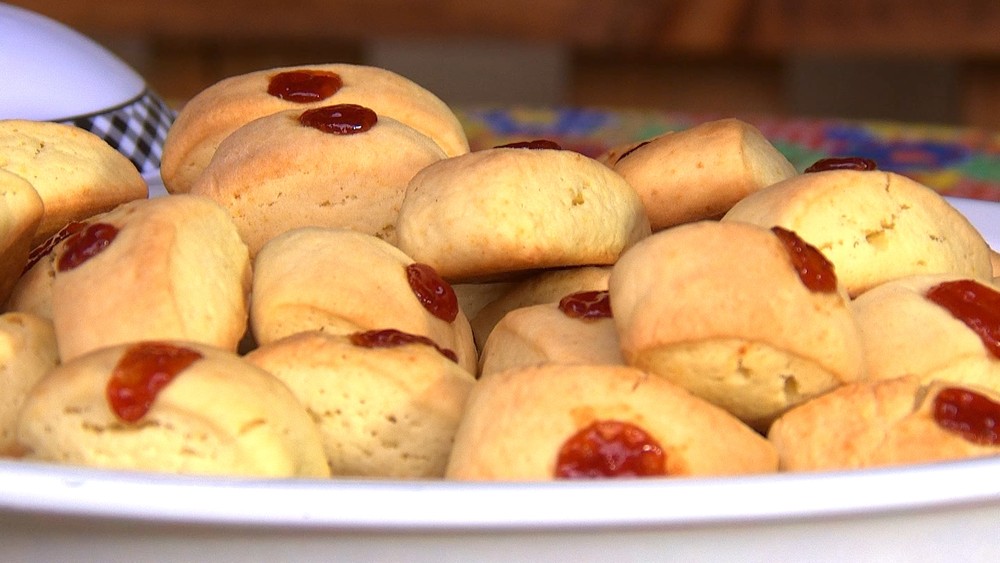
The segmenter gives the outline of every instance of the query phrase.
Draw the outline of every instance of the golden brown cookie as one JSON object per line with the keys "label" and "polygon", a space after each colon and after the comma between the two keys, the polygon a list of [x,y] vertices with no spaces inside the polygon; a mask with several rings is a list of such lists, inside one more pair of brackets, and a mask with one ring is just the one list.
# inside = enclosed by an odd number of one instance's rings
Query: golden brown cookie
{"label": "golden brown cookie", "polygon": [[745,196],[767,186],[796,175],[795,167],[752,124],[736,119],[729,118],[703,123],[682,131],[669,132],[642,142],[611,150],[600,158],[636,189],[646,208],[653,231],[688,222],[719,217]]}
{"label": "golden brown cookie", "polygon": [[65,361],[89,351],[110,345],[149,339],[175,339],[199,342],[234,351],[246,330],[251,271],[249,255],[229,215],[220,206],[205,198],[189,195],[177,195],[130,202],[78,225],[73,233],[56,245],[49,260],[54,276],[51,282],[51,310],[61,357]]}
{"label": "golden brown cookie", "polygon": [[481,348],[496,325],[507,313],[517,308],[557,301],[566,295],[580,291],[598,291],[607,289],[611,266],[583,266],[546,270],[509,283],[505,290],[488,303],[482,306],[478,313],[470,318],[477,344]]}
{"label": "golden brown cookie", "polygon": [[79,465],[173,473],[238,475],[268,477],[324,477],[329,475],[318,428],[288,388],[270,374],[234,354],[210,346],[178,341],[136,343],[105,348],[64,363],[44,377],[27,397],[19,421],[19,439],[31,459]]}
{"label": "golden brown cookie", "polygon": [[[508,370],[479,380],[474,387],[455,441],[445,478],[458,480],[547,481],[557,479],[619,477],[682,477],[708,475],[732,475],[775,472],[778,459],[770,443],[729,414],[658,377],[624,366],[552,364]],[[606,457],[597,452],[615,451],[615,455]]]}
{"label": "golden brown cookie", "polygon": [[25,398],[32,387],[59,363],[54,331],[50,321],[30,314],[18,313],[5,313],[0,316],[0,457],[20,454],[16,438],[17,417]]}
{"label": "golden brown cookie", "polygon": [[148,197],[148,186],[136,167],[130,160],[95,134],[67,124],[21,120],[0,120],[0,168],[20,176],[29,182],[41,198],[44,205],[44,215],[32,241],[32,247],[40,244],[67,224],[111,209],[120,203]]}
{"label": "golden brown cookie", "polygon": [[852,303],[862,338],[867,376],[874,379],[890,379],[904,375],[916,376],[925,384],[935,380],[956,382],[988,388],[1000,393],[1000,300],[1000,285],[950,275],[938,274],[906,277],[883,284],[860,295]]}
{"label": "golden brown cookie", "polygon": [[452,283],[509,278],[536,270],[559,267],[611,264],[628,247],[649,234],[649,224],[639,197],[623,178],[595,160],[575,152],[551,148],[523,148],[503,147],[478,151],[440,161],[422,170],[410,181],[397,223],[397,245],[415,260],[430,264]]}
{"label": "golden brown cookie", "polygon": [[187,192],[210,161],[221,142],[237,129],[255,119],[288,110],[300,111],[335,104],[356,104],[372,108],[376,113],[404,123],[432,139],[446,155],[452,156],[468,152],[468,142],[461,124],[448,106],[432,93],[409,79],[387,70],[370,66],[343,64],[322,64],[276,68],[251,72],[227,78],[202,91],[184,105],[169,131],[164,145],[161,172],[167,190],[172,193]]}
{"label": "golden brown cookie", "polygon": [[662,230],[633,247],[614,265],[609,284],[612,306],[626,363],[663,377],[724,408],[757,429],[764,431],[773,419],[792,406],[862,376],[863,366],[861,343],[853,312],[833,270],[818,252],[787,231],[781,236],[771,230],[747,223],[704,221]]}
{"label": "golden brown cookie", "polygon": [[900,174],[875,170],[852,170],[844,169],[806,173],[750,195],[732,208],[722,220],[748,222],[768,227],[778,225],[796,232],[835,264],[838,276],[852,297],[890,279],[919,274],[950,273],[988,280],[993,275],[988,245],[972,224],[937,192]]}
{"label": "golden brown cookie", "polygon": [[428,337],[438,345],[457,354],[460,364],[473,374],[476,369],[477,355],[469,322],[458,306],[454,290],[429,267],[416,263],[397,248],[374,236],[345,229],[302,228],[290,231],[270,241],[256,257],[250,311],[250,324],[257,343],[263,345],[299,332],[321,330],[333,334],[346,334],[367,330],[392,328],[411,334]]}
{"label": "golden brown cookie", "polygon": [[27,264],[36,230],[41,223],[44,211],[42,200],[31,184],[16,174],[0,169],[0,303],[7,300]]}
{"label": "golden brown cookie", "polygon": [[229,210],[253,256],[270,239],[293,228],[310,226],[348,228],[395,242],[395,224],[408,182],[419,170],[446,157],[433,140],[399,121],[376,114],[367,107],[338,105],[305,110],[289,110],[260,118],[236,130],[219,145],[211,161],[190,188],[190,193],[208,197]]}
{"label": "golden brown cookie", "polygon": [[451,449],[454,435],[474,380],[473,375],[430,345],[410,335],[396,331],[374,331],[340,336],[316,331],[296,334],[257,348],[245,357],[248,361],[273,374],[292,390],[319,426],[331,472],[335,476],[412,479],[442,477]]}
{"label": "golden brown cookie", "polygon": [[490,334],[480,354],[480,378],[497,372],[518,367],[544,363],[613,364],[624,364],[617,331],[612,315],[607,290],[572,293],[555,302],[517,308],[506,314]]}
{"label": "golden brown cookie", "polygon": [[1000,395],[984,389],[939,382],[923,385],[917,377],[905,376],[900,378],[850,384],[796,407],[774,422],[768,437],[774,443],[780,457],[781,470],[789,471],[837,470],[919,463],[1000,455],[1000,444],[994,423],[1000,415]]}

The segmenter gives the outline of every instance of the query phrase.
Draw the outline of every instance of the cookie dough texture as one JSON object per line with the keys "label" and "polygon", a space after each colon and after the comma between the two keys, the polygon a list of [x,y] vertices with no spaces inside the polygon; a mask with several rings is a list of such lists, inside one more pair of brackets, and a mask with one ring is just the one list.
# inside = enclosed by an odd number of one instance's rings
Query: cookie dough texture
{"label": "cookie dough texture", "polygon": [[609,283],[610,297],[626,363],[658,375],[727,410],[757,429],[765,430],[772,420],[790,407],[863,376],[862,347],[856,322],[844,291],[817,292],[805,287],[780,240],[768,229],[745,223],[701,221],[658,232],[629,250],[613,268]]}
{"label": "cookie dough texture", "polygon": [[251,265],[247,249],[228,214],[211,200],[191,195],[179,195],[130,202],[90,220],[88,224],[102,223],[115,226],[119,232],[104,249],[75,268],[63,271],[57,265],[74,238],[70,236],[54,248],[50,260],[38,266],[53,265],[51,287],[51,310],[61,356],[64,361],[101,347],[140,340],[170,339],[195,341],[234,351],[246,331],[251,272]]}
{"label": "cookie dough texture", "polygon": [[424,307],[407,280],[406,267],[415,262],[397,248],[374,236],[343,229],[302,228],[290,231],[269,242],[256,257],[250,311],[250,324],[257,343],[263,345],[299,332],[320,330],[333,334],[346,334],[368,330],[395,329],[411,334],[428,337],[438,345],[456,353],[460,364],[471,373],[476,373],[477,354],[469,321],[461,311],[451,323],[435,316]]}
{"label": "cookie dough texture", "polygon": [[221,142],[213,157],[190,189],[190,193],[209,197],[228,210],[253,256],[270,239],[293,228],[310,226],[350,228],[394,242],[396,219],[408,182],[421,169],[444,158],[445,154],[430,138],[392,118],[381,116],[371,129],[351,134],[327,133],[298,122],[303,110],[289,110],[260,118],[238,129]]}
{"label": "cookie dough texture", "polygon": [[148,197],[148,186],[136,167],[131,161],[95,134],[67,124],[21,120],[0,120],[0,169],[20,176],[30,183],[42,200],[44,207],[43,217],[33,237],[32,247],[37,246],[72,221],[82,220],[99,213],[107,211],[124,202]]}
{"label": "cookie dough texture", "polygon": [[993,277],[989,246],[972,224],[937,192],[902,175],[883,171],[834,170],[800,175],[750,195],[734,206],[724,217],[723,221],[742,221],[769,227],[777,225],[790,229],[822,252],[835,266],[838,276],[852,297],[884,282],[909,275],[951,273],[987,280]]}
{"label": "cookie dough texture", "polygon": [[[168,133],[163,150],[161,173],[166,189],[173,194],[187,192],[211,160],[222,141],[240,127],[258,118],[288,110],[302,110],[342,103],[356,104],[371,108],[378,114],[405,123],[433,140],[446,155],[452,156],[468,152],[468,141],[460,122],[448,106],[431,92],[410,80],[388,70],[362,65],[338,64],[323,64],[278,68],[256,71],[227,78],[205,89],[184,105]],[[283,72],[296,70],[332,72],[341,77],[344,86],[330,97],[305,104],[287,101],[267,93],[271,77]]]}
{"label": "cookie dough texture", "polygon": [[559,450],[570,437],[596,421],[618,421],[632,424],[642,429],[658,443],[665,453],[667,478],[706,475],[731,475],[774,472],[777,467],[777,457],[770,443],[726,412],[659,378],[625,366],[562,365],[550,364],[504,371],[479,380],[473,390],[457,435],[445,477],[460,480],[544,481],[553,479]]}
{"label": "cookie dough texture", "polygon": [[[852,302],[861,335],[867,376],[873,379],[891,379],[905,375],[916,376],[924,385],[936,380],[961,383],[987,388],[1000,393],[1000,360],[987,349],[982,340],[966,323],[926,297],[928,291],[940,283],[962,279],[953,275],[938,274],[907,277],[883,284],[864,293]],[[982,286],[1000,294],[1000,286],[977,280]]]}
{"label": "cookie dough texture", "polygon": [[[768,435],[778,452],[782,471],[843,470],[964,459],[973,457],[994,456],[1000,454],[1000,446],[978,444],[953,431],[944,428],[934,420],[934,399],[942,389],[952,385],[938,382],[923,385],[917,377],[905,376],[894,379],[850,384],[797,407],[775,421]],[[968,387],[995,402],[1000,400],[995,392]]]}
{"label": "cookie dough texture", "polygon": [[0,169],[0,303],[6,301],[27,264],[36,230],[41,223],[44,212],[43,202],[30,183],[16,174]]}
{"label": "cookie dough texture", "polygon": [[55,335],[50,321],[33,315],[21,313],[5,313],[0,316],[0,457],[19,454],[19,448],[16,438],[16,431],[18,414],[25,399],[32,387],[59,363]]}
{"label": "cookie dough texture", "polygon": [[612,264],[627,247],[649,235],[649,223],[637,193],[622,177],[595,160],[572,151],[553,149],[493,148],[446,159],[422,169],[409,183],[397,223],[397,245],[415,260],[432,265],[444,277],[453,283],[502,279],[546,268]]}
{"label": "cookie dough texture", "polygon": [[455,431],[464,411],[466,400],[475,380],[472,374],[429,345],[417,343],[385,348],[360,347],[352,343],[349,335],[333,335],[316,331],[297,334],[261,347],[249,353],[246,360],[273,374],[291,388],[321,430],[326,457],[333,476],[410,479],[442,477],[452,446]]}
{"label": "cookie dough texture", "polygon": [[611,150],[599,158],[622,176],[636,189],[646,208],[653,232],[684,223],[719,217],[737,202],[753,192],[796,175],[795,167],[750,123],[731,118],[702,123],[685,130],[665,133],[646,141]]}
{"label": "cookie dough texture", "polygon": [[192,343],[170,342],[199,351],[204,356],[181,372],[159,392],[147,414],[135,424],[121,421],[109,406],[105,390],[116,365],[129,345],[113,346],[82,356],[55,368],[30,392],[20,416],[19,439],[28,452],[26,458],[95,467],[189,474],[210,474],[267,477],[325,477],[329,474],[318,429],[289,389],[270,374],[230,352]]}

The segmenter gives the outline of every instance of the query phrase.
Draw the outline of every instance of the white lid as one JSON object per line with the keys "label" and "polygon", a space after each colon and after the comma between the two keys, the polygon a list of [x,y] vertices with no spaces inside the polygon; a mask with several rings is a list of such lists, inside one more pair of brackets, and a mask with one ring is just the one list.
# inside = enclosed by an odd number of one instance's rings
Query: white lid
{"label": "white lid", "polygon": [[62,120],[76,116],[99,112],[125,103],[139,96],[145,88],[145,80],[128,65],[98,43],[62,24],[39,14],[7,4],[0,4],[0,74],[7,79],[0,91],[0,119]]}

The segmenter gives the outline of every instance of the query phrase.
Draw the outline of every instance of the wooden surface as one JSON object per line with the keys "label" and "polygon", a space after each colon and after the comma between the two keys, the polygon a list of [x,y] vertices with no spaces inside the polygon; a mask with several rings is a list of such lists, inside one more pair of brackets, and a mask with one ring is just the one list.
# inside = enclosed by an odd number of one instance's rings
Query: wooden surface
{"label": "wooden surface", "polygon": [[[1000,128],[1000,0],[490,0],[301,0],[286,2],[255,0],[105,0],[99,3],[52,0],[14,0],[10,2],[55,18],[109,46],[139,70],[161,94],[179,103],[222,77],[260,68],[318,62],[366,62],[366,48],[379,41],[444,41],[461,49],[462,42],[492,40],[563,50],[570,66],[559,103],[654,106],[693,111],[761,111],[771,113],[859,110],[863,116],[944,121]],[[802,92],[793,85],[809,81],[810,62],[831,57],[846,58],[849,67],[876,64],[876,71],[913,97],[935,93],[939,109],[902,114],[895,100],[864,97],[872,84],[861,81],[847,85],[843,110],[813,102],[828,92]],[[893,68],[897,58],[910,67],[926,62],[938,71],[923,77]],[[936,88],[921,93],[932,79]]]}

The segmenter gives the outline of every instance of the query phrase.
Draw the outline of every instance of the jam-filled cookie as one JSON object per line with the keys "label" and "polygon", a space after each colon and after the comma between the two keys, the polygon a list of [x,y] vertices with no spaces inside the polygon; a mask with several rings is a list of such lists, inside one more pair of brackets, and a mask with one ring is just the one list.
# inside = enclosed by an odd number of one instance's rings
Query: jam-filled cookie
{"label": "jam-filled cookie", "polygon": [[42,379],[29,393],[19,418],[18,437],[28,459],[98,467],[172,473],[236,475],[268,477],[324,477],[329,475],[318,428],[289,389],[272,375],[231,352],[183,341],[145,341],[104,348],[63,363]]}
{"label": "jam-filled cookie", "polygon": [[663,377],[724,408],[757,429],[764,431],[773,419],[792,406],[863,376],[862,342],[852,310],[831,264],[816,250],[790,231],[734,222],[701,221],[660,231],[633,247],[614,265],[609,282],[611,301],[626,362]]}
{"label": "jam-filled cookie", "polygon": [[364,65],[338,64],[322,64],[278,68],[256,71],[227,78],[205,89],[184,105],[168,133],[163,150],[161,173],[166,189],[173,194],[187,192],[208,164],[222,141],[237,129],[255,119],[288,110],[302,111],[328,105],[353,104],[369,107],[380,115],[400,121],[429,137],[448,156],[469,152],[468,141],[460,122],[448,106],[431,92],[410,80],[388,70]]}
{"label": "jam-filled cookie", "polygon": [[349,228],[394,242],[396,220],[408,182],[418,171],[444,158],[445,154],[432,139],[401,122],[359,105],[341,104],[305,110],[289,110],[260,118],[238,129],[221,142],[212,159],[191,187],[190,193],[213,199],[230,212],[253,256],[270,239],[293,228],[311,226]]}
{"label": "jam-filled cookie", "polygon": [[728,413],[658,377],[625,366],[548,364],[507,370],[479,380],[474,387],[455,440],[445,478],[460,480],[544,481],[562,479],[677,477],[766,473],[777,470],[777,457],[772,444]]}

